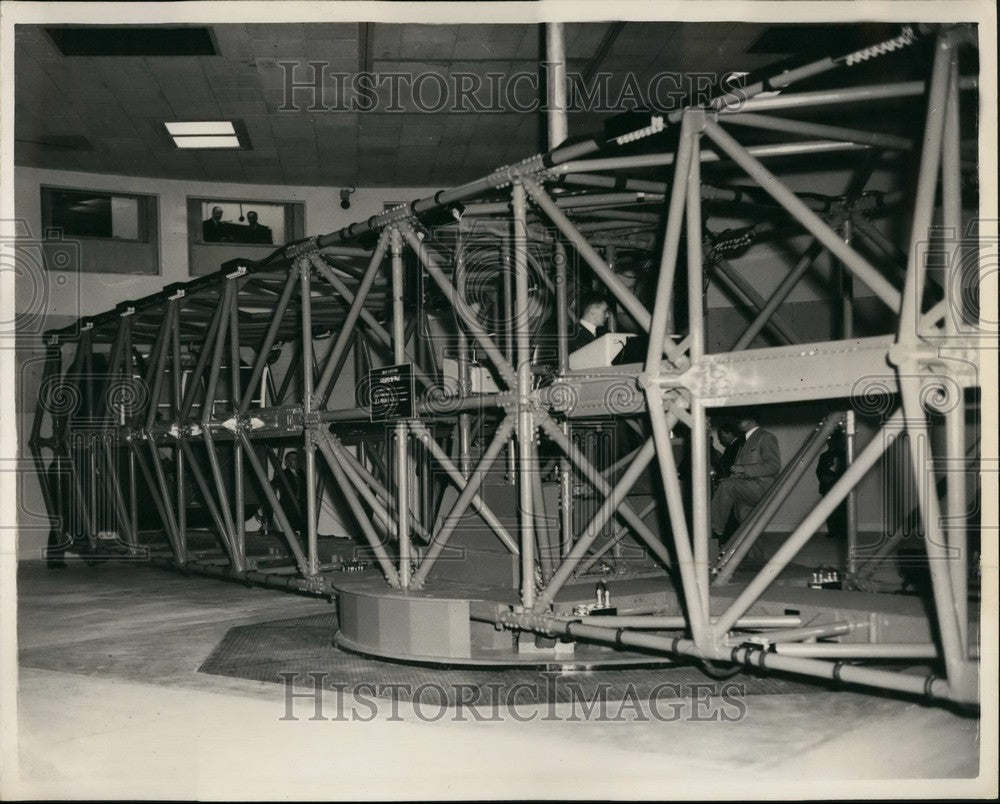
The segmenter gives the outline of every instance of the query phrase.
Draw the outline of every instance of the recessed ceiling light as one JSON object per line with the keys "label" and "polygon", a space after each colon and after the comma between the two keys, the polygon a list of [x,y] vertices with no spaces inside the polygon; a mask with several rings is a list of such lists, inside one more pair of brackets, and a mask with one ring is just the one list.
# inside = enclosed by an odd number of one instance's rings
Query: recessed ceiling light
{"label": "recessed ceiling light", "polygon": [[213,121],[172,121],[162,123],[176,148],[181,149],[248,149],[250,145],[245,128],[241,120],[217,120]]}
{"label": "recessed ceiling light", "polygon": [[233,135],[226,136],[186,136],[174,137],[174,141],[177,147],[185,149],[199,148],[203,149],[210,148],[240,148],[241,146],[238,136]]}
{"label": "recessed ceiling light", "polygon": [[169,122],[165,123],[168,132],[173,136],[208,135],[236,135],[235,129],[230,121],[193,121],[191,122]]}

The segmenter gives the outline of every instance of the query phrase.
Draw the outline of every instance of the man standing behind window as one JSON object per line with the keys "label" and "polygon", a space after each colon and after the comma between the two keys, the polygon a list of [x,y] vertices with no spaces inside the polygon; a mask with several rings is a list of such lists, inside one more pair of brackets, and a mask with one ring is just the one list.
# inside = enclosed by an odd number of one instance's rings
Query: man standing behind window
{"label": "man standing behind window", "polygon": [[222,221],[223,209],[219,206],[215,206],[212,210],[210,218],[203,221],[203,242],[209,243],[214,242],[221,242],[228,239],[227,234],[228,225]]}
{"label": "man standing behind window", "polygon": [[270,244],[273,242],[271,228],[258,223],[258,213],[250,210],[247,214],[248,225],[243,233],[244,238],[244,242],[256,244]]}

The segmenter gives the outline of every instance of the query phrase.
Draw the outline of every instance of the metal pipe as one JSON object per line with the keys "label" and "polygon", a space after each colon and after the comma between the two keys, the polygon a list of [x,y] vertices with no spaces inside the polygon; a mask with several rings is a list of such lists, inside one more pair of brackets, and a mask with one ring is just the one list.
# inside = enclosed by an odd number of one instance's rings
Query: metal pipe
{"label": "metal pipe", "polygon": [[[856,623],[848,621],[840,621],[831,623],[763,632],[759,637],[770,644],[800,642],[851,634],[860,627],[867,627],[868,623]],[[738,640],[743,639],[743,635],[734,635],[731,639]]]}
{"label": "metal pipe", "polygon": [[[459,471],[445,452],[436,441],[428,428],[420,421],[410,420],[409,425],[419,440],[448,475],[460,492],[464,490],[468,484],[469,476]],[[483,518],[487,525],[491,528],[508,550],[517,556],[520,552],[516,541],[511,535],[479,494],[474,494],[471,499],[471,504]]]}
{"label": "metal pipe", "polygon": [[774,117],[758,114],[744,112],[726,117],[726,123],[761,129],[825,139],[844,140],[885,149],[908,151],[914,146],[911,141],[897,136],[811,122]]}
{"label": "metal pipe", "polygon": [[550,151],[555,149],[568,138],[566,57],[565,53],[564,26],[563,22],[546,22],[545,26],[546,48],[545,46],[546,64],[548,68],[546,85],[547,99],[548,147]]}
{"label": "metal pipe", "polygon": [[[858,102],[870,102],[923,95],[928,87],[923,81],[893,83],[868,85],[860,88],[841,88],[800,93],[791,93],[770,97],[749,99],[738,108],[733,107],[720,110],[720,114],[725,115],[727,120],[731,116],[738,116],[747,112],[772,111],[787,109],[803,109],[817,106],[832,105],[838,106]],[[978,88],[978,79],[974,76],[961,78],[960,85],[961,90],[974,90]]]}
{"label": "metal pipe", "polygon": [[[962,220],[960,141],[958,52],[953,50],[949,67],[948,99],[946,104],[941,169],[943,222],[947,252],[945,288],[945,333],[953,338],[961,334],[963,298],[955,290],[961,286],[959,273],[963,264],[960,239]],[[952,587],[962,647],[968,651],[968,547],[967,526],[968,506],[965,467],[965,398],[960,398],[945,411],[945,434],[947,461],[946,480],[946,530],[951,553]]]}
{"label": "metal pipe", "polygon": [[[180,443],[185,437],[184,428],[178,427],[177,443],[174,452],[175,474],[175,501],[180,545],[186,560],[187,548],[187,489],[185,463]],[[173,397],[172,401],[175,422],[180,422],[183,402],[183,371],[181,363],[181,338],[180,323],[182,307],[180,298],[175,298],[173,302],[177,308],[172,327]],[[138,547],[138,537],[137,528],[132,528],[136,543]],[[130,464],[134,459],[129,451]],[[130,465],[130,474],[133,469]]]}
{"label": "metal pipe", "polygon": [[[666,219],[666,227],[660,261],[654,307],[649,326],[649,340],[645,362],[645,372],[655,378],[660,375],[662,368],[662,344],[673,327],[673,286],[679,245],[684,219],[684,208],[687,198],[687,189],[693,150],[697,145],[703,115],[696,118],[693,113],[684,115],[681,126],[674,177]],[[700,248],[701,236],[699,232],[697,246],[689,242],[687,249]]]}
{"label": "metal pipe", "polygon": [[[129,445],[134,454],[149,489],[149,493],[157,510],[171,546],[174,551],[176,561],[183,563],[180,558],[180,553],[173,528],[173,513],[159,495],[157,488],[157,480],[150,469],[146,464],[137,445],[130,441]],[[85,511],[81,511],[85,517],[89,515]],[[72,462],[70,461],[72,472]]]}
{"label": "metal pipe", "polygon": [[900,311],[900,292],[888,282],[875,267],[842,241],[835,231],[789,189],[772,173],[714,121],[706,118],[704,126],[704,132],[770,195],[835,255],[893,311]]}
{"label": "metal pipe", "polygon": [[775,651],[778,655],[824,659],[932,659],[938,657],[938,650],[934,644],[908,643],[783,643],[775,646]]}
{"label": "metal pipe", "polygon": [[882,456],[889,444],[888,439],[881,437],[883,432],[898,425],[903,419],[902,411],[897,410],[885,422],[881,431],[875,435],[862,451],[853,465],[849,468],[803,520],[775,554],[732,603],[715,626],[715,635],[719,636],[732,629],[733,625],[758,599],[778,575],[794,557],[836,507],[842,502],[848,491],[860,481]]}
{"label": "metal pipe", "polygon": [[[346,285],[326,263],[317,255],[312,255],[310,259],[314,267],[348,304],[353,304],[355,296]],[[359,313],[361,320],[369,327],[371,331],[387,348],[392,349],[392,337],[369,311],[361,306]],[[417,362],[407,352],[406,357],[413,363],[414,377],[429,388],[436,385],[435,381],[422,370]]]}
{"label": "metal pipe", "polygon": [[[620,280],[562,211],[536,182],[527,178],[522,178],[522,184],[537,206],[545,213],[588,264],[595,273],[642,329],[648,332],[652,318],[648,310]],[[676,348],[671,340],[664,338],[663,349],[673,362],[678,357]]]}
{"label": "metal pipe", "polygon": [[[395,426],[395,431],[397,506],[397,534],[399,558],[399,580],[401,588],[408,589],[411,578],[411,550],[409,520],[410,508],[409,478],[410,474],[408,427],[406,421],[398,421]],[[406,327],[404,300],[404,281],[402,251],[402,240],[398,228],[393,227],[390,231],[391,247],[391,263],[393,359],[398,366],[406,361],[405,349]]]}
{"label": "metal pipe", "polygon": [[190,465],[192,474],[205,502],[207,508],[217,530],[217,535],[222,541],[224,547],[229,553],[229,544],[226,534],[226,527],[218,508],[213,500],[213,496],[207,481],[197,462],[191,446],[186,439],[179,438],[178,443],[183,458],[182,463],[186,460]]}
{"label": "metal pipe", "polygon": [[[674,152],[642,155],[591,159],[564,163],[551,171],[554,176],[572,175],[579,173],[625,170],[652,167],[661,167],[673,165],[676,159]],[[759,159],[805,155],[818,155],[863,150],[868,150],[868,146],[864,146],[836,141],[826,142],[807,141],[753,146],[747,148],[747,152]],[[722,160],[717,151],[710,150],[699,150],[699,161],[703,163],[714,163]]]}
{"label": "metal pipe", "polygon": [[516,343],[518,413],[516,422],[517,446],[517,475],[520,535],[521,604],[528,609],[535,604],[535,569],[536,553],[532,472],[535,467],[531,463],[536,432],[531,405],[532,382],[529,325],[529,290],[526,242],[526,198],[524,185],[516,181],[512,188],[513,228],[514,317],[507,322],[507,326],[513,329]]}
{"label": "metal pipe", "polygon": [[[456,360],[457,370],[456,384],[458,397],[462,400],[469,398],[472,392],[471,385],[471,371],[469,363],[469,343],[465,330],[460,326],[456,326],[457,348]],[[461,412],[458,419],[458,434],[459,464],[463,477],[468,478],[472,469],[471,442],[471,417],[467,412]],[[453,271],[456,286],[461,289],[465,287],[465,251],[462,241],[462,233],[460,229],[456,234]]]}
{"label": "metal pipe", "polygon": [[[582,562],[574,572],[575,577],[580,577],[587,573],[605,554],[613,549],[615,545],[620,543],[629,532],[627,527],[622,526],[617,529],[605,543]],[[644,508],[637,512],[637,516],[643,520],[656,508],[657,504],[656,498],[652,498]]]}
{"label": "metal pipe", "polygon": [[956,700],[975,700],[974,696],[965,696],[963,691],[952,688],[948,681],[931,675],[925,676],[888,671],[765,652],[756,646],[746,645],[734,648],[722,647],[710,652],[700,647],[692,640],[598,627],[538,614],[517,614],[512,612],[500,616],[499,621],[507,626],[619,646],[636,647],[668,654],[677,654],[701,658],[712,658],[750,667],[775,670],[898,691],[914,695],[941,697]]}
{"label": "metal pipe", "polygon": [[402,224],[400,228],[405,239],[417,254],[418,259],[442,291],[469,331],[480,345],[486,355],[494,364],[505,383],[512,388],[516,386],[516,372],[497,347],[493,341],[476,320],[473,313],[438,266],[436,261],[422,242],[408,225]]}
{"label": "metal pipe", "polygon": [[[558,424],[544,412],[539,415],[539,424],[569,459],[580,471],[584,477],[602,496],[607,497],[612,494],[612,489],[599,470],[594,467],[583,454],[562,431]],[[652,530],[646,525],[627,501],[623,500],[616,513],[645,544],[650,551],[667,567],[671,566],[670,556],[664,544]]]}
{"label": "metal pipe", "polygon": [[650,464],[655,454],[655,447],[652,439],[648,439],[633,462],[623,474],[618,483],[609,493],[598,510],[548,582],[540,592],[534,605],[536,611],[545,611],[552,603],[558,593],[571,578],[575,570],[618,507],[622,505],[628,493]]}
{"label": "metal pipe", "polygon": [[222,535],[225,541],[235,568],[241,569],[237,548],[237,540],[233,513],[230,507],[228,491],[224,482],[218,457],[216,446],[209,427],[202,428],[202,435],[216,492],[216,497],[224,529]]}
{"label": "metal pipe", "polygon": [[181,419],[186,419],[190,414],[198,389],[198,385],[201,380],[211,354],[209,347],[216,339],[218,330],[221,326],[226,309],[227,291],[223,289],[219,303],[216,307],[215,313],[212,317],[204,338],[197,363],[189,378],[189,383],[182,406]]}
{"label": "metal pipe", "polygon": [[[173,318],[177,315],[176,305],[168,304],[166,314],[166,319],[157,337],[154,349],[154,358],[150,360],[150,367],[146,377],[146,385],[150,390],[145,424],[146,428],[152,427],[155,422],[165,374],[166,359],[172,335]],[[92,404],[89,410],[94,410]]]}
{"label": "metal pipe", "polygon": [[797,484],[811,466],[829,437],[840,423],[840,417],[830,416],[820,423],[806,440],[793,460],[787,464],[766,495],[756,506],[753,516],[747,519],[734,535],[718,565],[713,585],[723,585],[729,582],[736,570]]}
{"label": "metal pipe", "polygon": [[[338,366],[348,347],[365,302],[376,279],[389,244],[387,232],[383,232],[380,237],[348,311],[336,340],[327,357],[322,374],[316,384],[315,394],[321,406],[325,404],[331,384],[335,378]],[[397,359],[398,364],[406,361]]]}
{"label": "metal pipe", "polygon": [[301,574],[306,578],[311,577],[306,555],[304,554],[289,520],[269,481],[266,471],[253,448],[252,443],[244,430],[240,429],[235,434],[243,443],[246,457],[272,510],[281,530],[285,534],[286,540]]}
{"label": "metal pipe", "polygon": [[[749,282],[725,259],[720,259],[714,264],[718,271],[713,275],[718,279],[723,279],[729,288],[735,292],[738,298],[759,314],[764,310],[766,303]],[[777,312],[772,312],[763,325],[773,331],[784,344],[801,344],[801,340],[792,329]]]}
{"label": "metal pipe", "polygon": [[429,573],[471,502],[473,496],[477,494],[486,476],[502,450],[514,427],[515,422],[514,417],[508,416],[498,425],[493,439],[481,457],[479,465],[455,502],[451,511],[436,534],[411,581],[411,587],[418,589],[422,587]]}
{"label": "metal pipe", "polygon": [[[238,557],[237,568],[241,571],[246,568],[245,505],[242,446],[235,438],[233,442],[234,532],[234,552]],[[234,278],[233,283],[233,298],[230,309],[230,364],[231,404],[233,415],[237,415],[242,402],[239,306],[239,278]],[[252,398],[252,385],[248,385],[246,397]]]}
{"label": "metal pipe", "polygon": [[793,288],[809,269],[822,251],[822,247],[814,237],[810,244],[791,271],[784,277],[764,304],[759,310],[757,315],[748,327],[732,347],[730,351],[740,351],[747,348],[756,337],[779,308]]}
{"label": "metal pipe", "polygon": [[390,586],[394,588],[400,588],[400,581],[398,573],[373,527],[352,490],[345,466],[341,464],[334,449],[335,446],[325,433],[318,439],[317,444],[346,500]]}
{"label": "metal pipe", "polygon": [[[583,616],[577,619],[582,624],[610,628],[626,628],[640,630],[681,630],[687,628],[687,618],[681,615],[653,615],[615,615]],[[800,625],[802,619],[798,616],[748,616],[739,620],[736,627],[749,629],[782,628]],[[764,636],[770,637],[770,632],[765,632]]]}
{"label": "metal pipe", "polygon": [[[702,608],[704,612],[710,612],[709,581],[711,528],[709,519],[711,490],[710,463],[711,439],[705,407],[700,400],[693,398],[691,402],[691,459],[693,555],[696,575],[702,595]],[[705,352],[705,337],[703,271],[701,242],[702,232],[700,163],[695,159],[691,159],[687,178],[686,221],[687,250],[687,283],[689,334],[688,356],[692,366],[697,366]],[[694,131],[690,146],[692,153],[699,147],[700,132]]]}
{"label": "metal pipe", "polygon": [[663,411],[663,394],[658,385],[650,384],[645,389],[652,431],[667,503],[668,513],[681,581],[683,598],[686,605],[691,632],[696,643],[703,644],[709,634],[709,611],[705,609],[685,520],[683,501],[679,485],[677,470],[672,451],[667,416]]}
{"label": "metal pipe", "polygon": [[[248,384],[248,388],[254,388],[260,380],[266,365],[267,359],[275,341],[292,296],[298,285],[298,280],[294,270],[289,272],[281,293],[275,305],[272,317],[256,356]],[[252,398],[249,394],[240,401],[239,413],[245,416]]]}
{"label": "metal pipe", "polygon": [[[515,350],[515,315],[514,280],[511,261],[511,241],[509,232],[502,235],[500,239],[501,261],[500,277],[501,281],[501,297],[503,306],[502,325],[504,352],[506,359],[514,366],[518,366],[518,359]],[[517,454],[517,440],[515,435],[508,442],[506,453],[507,463],[506,478],[509,485],[515,485],[518,479]],[[519,391],[520,372],[518,372],[517,382]]]}
{"label": "metal pipe", "polygon": [[[371,489],[378,499],[368,503],[377,507],[379,516],[386,524],[387,533],[396,521],[395,503],[392,495],[357,458],[347,449],[343,445],[337,437],[331,433],[327,433],[327,438],[331,442],[347,473],[356,476],[363,485]],[[421,523],[411,508],[411,514],[410,525],[413,532],[426,542],[431,540],[431,535]],[[380,504],[378,500],[384,501],[384,506]]]}
{"label": "metal pipe", "polygon": [[317,480],[315,457],[315,424],[311,423],[314,406],[314,368],[315,354],[312,331],[312,318],[311,263],[305,259],[297,260],[300,284],[300,306],[302,354],[303,416],[305,421],[303,446],[305,462],[305,498],[306,508],[304,517],[306,542],[307,572],[308,577],[316,576],[319,571],[318,545]]}

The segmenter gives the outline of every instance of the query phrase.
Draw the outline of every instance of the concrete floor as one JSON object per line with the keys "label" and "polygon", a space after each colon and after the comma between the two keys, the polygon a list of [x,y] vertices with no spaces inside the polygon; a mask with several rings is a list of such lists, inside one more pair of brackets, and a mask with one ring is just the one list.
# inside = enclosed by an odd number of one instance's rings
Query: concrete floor
{"label": "concrete floor", "polygon": [[92,567],[73,561],[65,570],[51,571],[27,562],[19,568],[19,769],[5,768],[5,797],[331,799],[420,798],[670,798],[700,796],[787,796],[878,795],[880,780],[899,779],[886,792],[921,797],[971,795],[979,764],[979,720],[934,707],[857,692],[747,696],[737,722],[699,721],[687,710],[674,722],[568,721],[564,709],[547,719],[455,722],[451,714],[433,722],[417,717],[411,704],[385,702],[372,722],[310,721],[311,702],[296,703],[297,720],[285,720],[285,691],[277,685],[199,674],[196,670],[231,626],[329,611],[328,602],[120,563]]}

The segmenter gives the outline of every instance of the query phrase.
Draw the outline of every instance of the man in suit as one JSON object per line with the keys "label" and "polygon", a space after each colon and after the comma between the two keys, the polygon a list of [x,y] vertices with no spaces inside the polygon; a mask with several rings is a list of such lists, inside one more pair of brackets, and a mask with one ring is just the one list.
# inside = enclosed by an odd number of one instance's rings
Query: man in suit
{"label": "man in suit", "polygon": [[229,224],[222,222],[223,210],[220,206],[215,206],[212,210],[210,218],[203,221],[203,242],[209,243],[214,242],[221,242],[229,239]]}
{"label": "man in suit", "polygon": [[588,291],[581,299],[580,308],[579,325],[574,336],[569,340],[568,351],[573,352],[591,343],[599,337],[607,333],[606,324],[610,311],[610,307],[606,297],[595,291]]}
{"label": "man in suit", "polygon": [[258,223],[258,213],[250,210],[247,214],[248,225],[242,233],[243,237],[243,242],[257,244],[272,244],[272,233],[270,227],[265,226]]}
{"label": "man in suit", "polygon": [[722,537],[731,513],[737,504],[754,505],[761,500],[780,472],[781,464],[779,445],[774,435],[760,427],[756,412],[747,412],[741,415],[738,423],[746,438],[731,468],[729,477],[721,480],[712,498],[711,507],[711,519],[713,532],[716,537]]}

